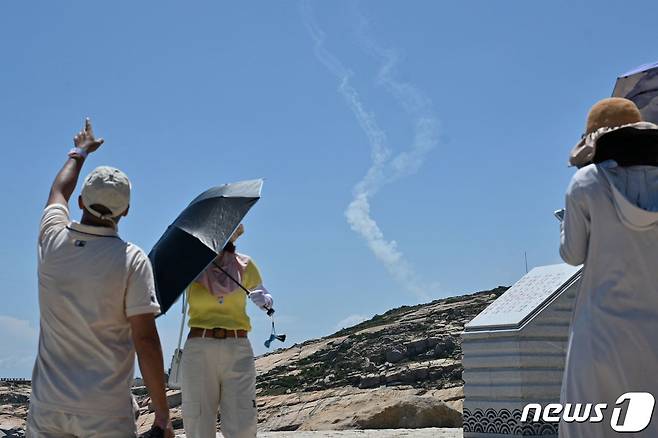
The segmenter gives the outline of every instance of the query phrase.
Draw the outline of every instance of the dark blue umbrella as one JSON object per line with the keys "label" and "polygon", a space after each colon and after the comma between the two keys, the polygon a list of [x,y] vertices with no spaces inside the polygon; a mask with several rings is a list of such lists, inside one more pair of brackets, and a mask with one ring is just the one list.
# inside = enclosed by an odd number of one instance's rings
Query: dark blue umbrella
{"label": "dark blue umbrella", "polygon": [[193,280],[209,265],[222,250],[235,230],[250,209],[260,198],[263,180],[251,180],[219,186],[209,189],[193,200],[167,229],[148,255],[153,267],[157,297],[163,314],[170,308]]}
{"label": "dark blue umbrella", "polygon": [[644,120],[650,122],[658,124],[658,62],[650,64],[645,64],[626,73],[617,79],[613,93],[613,97],[624,97],[631,100],[637,105],[641,112]]}

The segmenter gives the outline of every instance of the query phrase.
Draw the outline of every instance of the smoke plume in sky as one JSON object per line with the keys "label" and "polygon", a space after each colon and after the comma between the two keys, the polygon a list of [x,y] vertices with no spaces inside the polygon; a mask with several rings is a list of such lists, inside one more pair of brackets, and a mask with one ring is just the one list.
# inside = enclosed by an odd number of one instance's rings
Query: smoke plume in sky
{"label": "smoke plume in sky", "polygon": [[345,215],[352,230],[363,237],[374,255],[401,286],[421,299],[427,299],[434,285],[425,284],[400,250],[395,240],[387,240],[370,211],[370,200],[385,186],[402,177],[414,174],[422,165],[426,156],[438,143],[439,123],[433,112],[429,100],[411,84],[397,80],[395,74],[399,60],[396,51],[382,47],[372,38],[367,19],[354,8],[358,43],[367,54],[381,62],[376,82],[394,97],[413,126],[413,136],[408,147],[396,152],[389,146],[386,133],[378,123],[374,113],[367,109],[357,90],[351,83],[353,73],[334,55],[325,46],[326,35],[316,22],[310,1],[303,0],[301,4],[302,19],[314,43],[315,56],[338,80],[338,90],[345,100],[366,136],[371,148],[371,164],[365,175],[354,187],[352,200],[345,211]]}

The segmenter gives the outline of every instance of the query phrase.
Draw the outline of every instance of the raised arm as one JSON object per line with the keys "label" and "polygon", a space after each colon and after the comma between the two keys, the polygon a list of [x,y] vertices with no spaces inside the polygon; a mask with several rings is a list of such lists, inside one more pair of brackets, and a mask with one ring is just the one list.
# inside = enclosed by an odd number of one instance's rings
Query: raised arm
{"label": "raised arm", "polygon": [[86,117],[84,129],[74,136],[74,143],[75,147],[69,152],[69,157],[62,168],[58,173],[51,187],[47,203],[46,205],[57,204],[61,204],[68,205],[68,202],[75,188],[85,159],[88,154],[97,150],[104,142],[103,138],[96,139],[94,135],[90,119]]}

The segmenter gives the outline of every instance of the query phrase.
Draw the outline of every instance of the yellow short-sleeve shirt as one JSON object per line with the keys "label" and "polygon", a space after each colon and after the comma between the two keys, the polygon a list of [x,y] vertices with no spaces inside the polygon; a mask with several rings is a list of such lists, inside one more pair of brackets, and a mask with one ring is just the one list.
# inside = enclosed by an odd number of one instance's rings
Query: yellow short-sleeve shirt
{"label": "yellow short-sleeve shirt", "polygon": [[[207,329],[222,328],[233,330],[251,330],[250,319],[246,311],[247,295],[239,286],[230,294],[220,299],[214,296],[200,283],[193,282],[188,289],[189,317],[189,326]],[[251,290],[262,284],[260,273],[256,265],[250,260],[242,276],[242,283],[247,289]]]}

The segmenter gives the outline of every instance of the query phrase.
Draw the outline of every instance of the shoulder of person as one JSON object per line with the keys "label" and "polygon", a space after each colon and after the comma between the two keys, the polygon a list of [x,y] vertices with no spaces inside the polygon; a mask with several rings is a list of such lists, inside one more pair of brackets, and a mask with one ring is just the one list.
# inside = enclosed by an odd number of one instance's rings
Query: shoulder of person
{"label": "shoulder of person", "polygon": [[568,191],[569,193],[580,192],[587,192],[598,189],[601,185],[603,175],[601,175],[601,171],[594,163],[581,168],[576,171],[571,180]]}
{"label": "shoulder of person", "polygon": [[58,203],[54,203],[46,206],[43,210],[41,216],[41,228],[47,228],[55,226],[63,227],[70,223],[69,212],[68,206],[64,204]]}
{"label": "shoulder of person", "polygon": [[70,224],[69,210],[67,205],[59,203],[54,203],[46,206],[43,211],[40,220],[38,241],[40,246],[45,246],[50,242],[62,231]]}
{"label": "shoulder of person", "polygon": [[253,258],[248,255],[241,253],[236,253],[237,256],[241,258],[245,261],[247,262],[247,269],[256,269],[258,272],[258,269],[253,259]]}
{"label": "shoulder of person", "polygon": [[[248,256],[245,257],[248,257],[248,262],[246,267],[245,274],[254,278],[252,278],[255,282],[260,283],[262,282],[260,270],[252,258]],[[243,253],[242,256],[246,256]]]}
{"label": "shoulder of person", "polygon": [[132,264],[138,264],[146,262],[150,262],[146,253],[137,245],[130,242],[124,241],[126,245],[126,253],[129,259]]}

